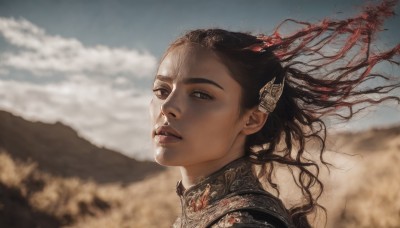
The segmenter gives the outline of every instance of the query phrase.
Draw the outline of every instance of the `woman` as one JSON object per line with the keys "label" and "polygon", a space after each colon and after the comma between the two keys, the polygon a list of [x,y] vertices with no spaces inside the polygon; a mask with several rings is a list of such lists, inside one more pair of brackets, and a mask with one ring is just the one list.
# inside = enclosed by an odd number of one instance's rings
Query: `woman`
{"label": "woman", "polygon": [[[400,45],[383,52],[376,52],[371,44],[375,33],[380,30],[383,20],[393,14],[394,1],[385,1],[378,6],[366,8],[360,16],[340,21],[325,20],[317,25],[289,20],[305,27],[283,38],[279,32],[280,25],[271,36],[232,32],[219,29],[202,29],[190,31],[171,44],[161,61],[155,78],[150,111],[154,126],[152,135],[155,147],[155,159],[160,165],[180,167],[182,178],[176,188],[181,200],[182,214],[175,223],[173,227],[311,227],[307,217],[321,207],[317,201],[323,190],[323,185],[319,178],[319,163],[306,154],[306,142],[316,139],[320,144],[317,157],[324,165],[323,155],[325,144],[326,127],[323,118],[334,114],[345,120],[352,118],[355,113],[369,105],[389,100],[400,101],[399,96],[391,95],[390,91],[399,87],[399,82],[372,71],[377,64],[385,61],[397,64],[394,59],[400,54]],[[296,204],[287,209],[279,198],[279,186],[275,182],[274,175],[277,165],[283,165],[293,176],[295,183],[302,193],[302,199]],[[372,79],[376,80],[374,86],[365,87],[364,83]],[[374,99],[370,95],[381,95]],[[257,173],[253,167],[258,167]]]}

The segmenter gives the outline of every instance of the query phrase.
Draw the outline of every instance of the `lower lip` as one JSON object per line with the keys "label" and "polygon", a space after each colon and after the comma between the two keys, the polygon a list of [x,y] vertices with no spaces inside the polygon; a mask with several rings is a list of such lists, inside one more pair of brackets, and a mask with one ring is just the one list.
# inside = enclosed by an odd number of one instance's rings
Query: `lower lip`
{"label": "lower lip", "polygon": [[183,139],[173,136],[157,135],[155,137],[156,142],[158,142],[160,144],[166,144],[175,143],[180,141]]}

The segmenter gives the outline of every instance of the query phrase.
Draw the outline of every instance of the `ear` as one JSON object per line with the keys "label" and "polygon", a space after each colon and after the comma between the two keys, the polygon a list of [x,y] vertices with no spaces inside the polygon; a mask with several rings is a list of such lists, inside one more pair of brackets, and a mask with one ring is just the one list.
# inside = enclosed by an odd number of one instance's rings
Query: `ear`
{"label": "ear", "polygon": [[248,114],[245,115],[245,119],[244,125],[242,131],[242,133],[246,135],[250,135],[259,131],[264,125],[267,119],[268,115],[268,114],[265,113],[258,110],[258,107],[256,107],[250,110],[249,110]]}

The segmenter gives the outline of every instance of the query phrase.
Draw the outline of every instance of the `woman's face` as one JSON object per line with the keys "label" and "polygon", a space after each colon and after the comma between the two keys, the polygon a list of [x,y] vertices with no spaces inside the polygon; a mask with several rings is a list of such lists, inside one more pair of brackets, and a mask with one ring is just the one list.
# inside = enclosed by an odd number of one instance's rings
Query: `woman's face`
{"label": "woman's face", "polygon": [[[236,153],[243,153],[245,136],[240,133],[245,121],[239,116],[240,108],[241,87],[230,75],[228,69],[220,62],[215,54],[206,50],[184,45],[172,49],[161,62],[153,86],[153,96],[150,106],[150,112],[153,125],[152,138],[155,149],[155,160],[162,165],[173,166],[189,166],[227,158]],[[163,124],[168,128],[160,128]]]}

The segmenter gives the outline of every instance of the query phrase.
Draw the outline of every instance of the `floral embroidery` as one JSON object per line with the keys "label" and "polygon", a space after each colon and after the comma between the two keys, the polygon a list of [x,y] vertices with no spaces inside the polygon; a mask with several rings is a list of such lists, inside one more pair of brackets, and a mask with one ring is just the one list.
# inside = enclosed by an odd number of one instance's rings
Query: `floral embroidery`
{"label": "floral embroidery", "polygon": [[210,188],[211,188],[209,184],[208,183],[204,191],[201,195],[201,196],[196,199],[195,198],[191,199],[189,204],[192,211],[196,212],[204,208],[208,205],[210,196]]}

